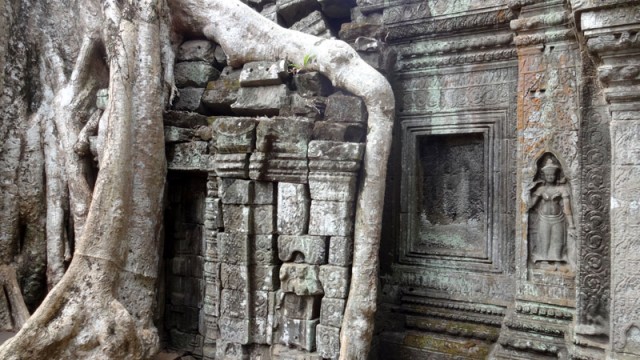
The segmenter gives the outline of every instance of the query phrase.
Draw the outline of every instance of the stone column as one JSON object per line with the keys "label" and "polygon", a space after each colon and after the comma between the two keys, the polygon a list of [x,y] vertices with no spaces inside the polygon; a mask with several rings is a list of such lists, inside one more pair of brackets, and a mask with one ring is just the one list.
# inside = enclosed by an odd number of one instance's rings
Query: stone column
{"label": "stone column", "polygon": [[494,358],[507,359],[546,356],[563,358],[569,352],[564,339],[571,329],[571,320],[575,311],[576,252],[579,229],[578,215],[581,207],[578,197],[581,191],[579,141],[580,124],[578,87],[581,81],[579,48],[570,21],[570,13],[565,9],[562,1],[513,1],[514,10],[519,12],[519,18],[511,21],[511,28],[516,34],[514,41],[517,47],[519,64],[517,145],[518,149],[516,248],[516,298],[505,319]]}
{"label": "stone column", "polygon": [[[610,335],[608,357],[615,359],[637,358],[640,354],[640,243],[637,239],[640,226],[640,38],[640,4],[636,1],[615,1],[608,1],[605,8],[600,2],[590,1],[574,2],[574,12],[589,51],[597,56],[599,63],[597,75],[604,88],[604,97],[610,105],[611,121],[611,197],[610,201],[611,223],[611,278]],[[595,287],[601,286],[595,278],[590,286]]]}

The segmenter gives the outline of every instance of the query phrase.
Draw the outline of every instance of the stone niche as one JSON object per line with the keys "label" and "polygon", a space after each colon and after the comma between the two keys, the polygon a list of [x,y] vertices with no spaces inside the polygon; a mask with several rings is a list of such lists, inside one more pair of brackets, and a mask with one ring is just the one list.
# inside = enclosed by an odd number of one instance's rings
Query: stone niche
{"label": "stone niche", "polygon": [[495,155],[508,152],[508,143],[496,141],[496,130],[506,122],[505,114],[498,112],[483,112],[433,116],[403,121],[402,126],[404,133],[402,144],[403,163],[415,165],[404,167],[403,174],[401,206],[403,215],[402,224],[407,230],[402,236],[399,252],[401,263],[429,266],[492,270],[500,269],[502,242],[501,234],[506,230],[498,220],[505,211],[495,195],[496,187],[502,180],[501,164],[496,161]]}

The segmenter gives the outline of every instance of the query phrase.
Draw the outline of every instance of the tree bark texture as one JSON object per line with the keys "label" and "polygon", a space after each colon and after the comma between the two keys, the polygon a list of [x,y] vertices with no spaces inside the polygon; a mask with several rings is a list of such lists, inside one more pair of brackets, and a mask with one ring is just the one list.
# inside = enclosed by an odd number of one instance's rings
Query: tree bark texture
{"label": "tree bark texture", "polygon": [[[152,322],[156,296],[162,216],[162,198],[166,172],[162,113],[173,94],[173,51],[170,39],[171,29],[179,34],[202,34],[222,45],[233,67],[251,61],[284,59],[303,64],[305,57],[313,59],[305,68],[323,73],[335,85],[363,98],[369,114],[364,173],[357,204],[351,286],[341,333],[341,359],[366,359],[369,350],[376,306],[378,255],[387,158],[390,150],[395,98],[386,79],[367,64],[344,42],[319,38],[279,27],[237,0],[107,0],[71,1],[67,3],[0,0],[9,28],[0,26],[0,45],[17,53],[13,60],[0,56],[5,72],[1,77],[3,116],[0,122],[1,154],[0,169],[13,169],[15,164],[30,164],[0,174],[3,191],[0,199],[6,215],[0,221],[7,230],[0,234],[0,262],[11,265],[23,253],[12,229],[24,228],[31,232],[22,243],[32,247],[47,245],[36,253],[47,256],[47,269],[38,269],[36,276],[46,276],[51,291],[17,335],[0,347],[0,359],[50,359],[61,358],[124,359],[149,359],[158,349],[158,334]],[[99,171],[94,186],[89,161],[82,150],[87,132],[95,132],[95,123],[103,143],[99,150]],[[109,86],[109,101],[104,112],[94,107],[96,90]],[[40,86],[30,100],[23,96],[31,80]],[[38,74],[28,72],[30,57],[37,64]],[[75,252],[67,270],[65,256],[74,246]],[[37,212],[37,202],[46,203],[46,213]],[[31,46],[43,52],[26,56]],[[24,190],[20,178],[32,185]],[[74,227],[64,226],[70,217]],[[20,162],[27,155],[32,163]]]}

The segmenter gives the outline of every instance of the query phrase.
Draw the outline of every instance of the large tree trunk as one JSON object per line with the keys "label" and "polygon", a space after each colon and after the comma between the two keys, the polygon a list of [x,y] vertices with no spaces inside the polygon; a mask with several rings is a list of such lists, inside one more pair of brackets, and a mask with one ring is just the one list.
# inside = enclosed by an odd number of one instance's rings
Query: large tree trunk
{"label": "large tree trunk", "polygon": [[[363,359],[367,356],[372,335],[377,291],[377,263],[387,158],[389,153],[394,111],[393,92],[384,77],[360,59],[356,52],[342,41],[321,39],[281,28],[237,0],[167,0],[142,0],[132,1],[102,0],[100,6],[87,1],[87,20],[75,24],[75,29],[86,36],[76,50],[73,71],[67,80],[64,63],[68,53],[56,51],[60,44],[43,34],[40,41],[51,46],[48,65],[55,70],[48,80],[50,92],[44,103],[49,111],[40,115],[45,123],[47,188],[58,195],[48,200],[47,221],[48,252],[54,258],[50,265],[51,285],[57,283],[42,304],[15,337],[0,347],[0,359],[51,359],[55,358],[132,359],[148,358],[158,350],[158,335],[152,323],[158,267],[158,240],[161,229],[161,208],[165,171],[162,111],[171,95],[173,56],[169,42],[169,8],[176,32],[203,34],[222,45],[232,65],[240,65],[248,61],[287,58],[296,63],[303,63],[305,57],[315,59],[306,67],[322,72],[337,86],[363,98],[369,114],[369,125],[362,183],[356,211],[355,244],[351,286],[342,328],[341,359]],[[100,131],[107,134],[100,156],[100,169],[93,191],[86,176],[88,163],[74,151],[82,125],[91,116],[100,118]],[[61,214],[66,194],[64,187],[68,187],[70,211],[74,221],[77,244],[72,263],[60,281],[65,243]],[[108,75],[102,69],[108,69],[109,102],[103,116],[93,106],[96,91]],[[57,132],[46,128],[54,124]]]}

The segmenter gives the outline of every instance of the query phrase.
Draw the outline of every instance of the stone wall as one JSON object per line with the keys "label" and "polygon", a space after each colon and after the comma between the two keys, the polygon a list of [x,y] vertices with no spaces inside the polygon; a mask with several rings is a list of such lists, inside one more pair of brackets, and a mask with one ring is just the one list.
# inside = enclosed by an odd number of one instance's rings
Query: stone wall
{"label": "stone wall", "polygon": [[[247,0],[250,5],[277,23],[321,36],[337,36],[346,41],[393,83],[398,108],[388,179],[380,256],[380,288],[372,359],[447,359],[636,358],[640,356],[636,250],[638,161],[638,5],[632,1],[496,0],[352,0]],[[339,333],[349,286],[354,204],[366,132],[366,111],[361,100],[332,87],[324,77],[285,60],[245,64],[240,70],[227,67],[224,54],[214,43],[191,39],[182,45],[175,70],[180,96],[165,116],[171,199],[167,229],[184,221],[173,209],[201,212],[201,243],[182,255],[173,251],[186,237],[167,232],[165,327],[168,345],[206,359],[262,358],[331,359],[339,357]],[[178,299],[190,299],[181,309],[197,315],[171,317]],[[196,271],[183,272],[178,264],[187,259]],[[176,283],[193,283],[191,290]]]}
{"label": "stone wall", "polygon": [[248,63],[238,70],[227,67],[224,54],[216,44],[202,40],[190,40],[181,45],[176,62],[176,82],[180,95],[165,116],[165,133],[169,174],[168,207],[165,213],[166,218],[164,331],[168,348],[206,359],[279,358],[337,359],[339,352],[339,335],[349,286],[357,179],[364,152],[367,113],[362,100],[333,88],[321,74],[305,72],[304,65],[289,64],[286,60]]}

